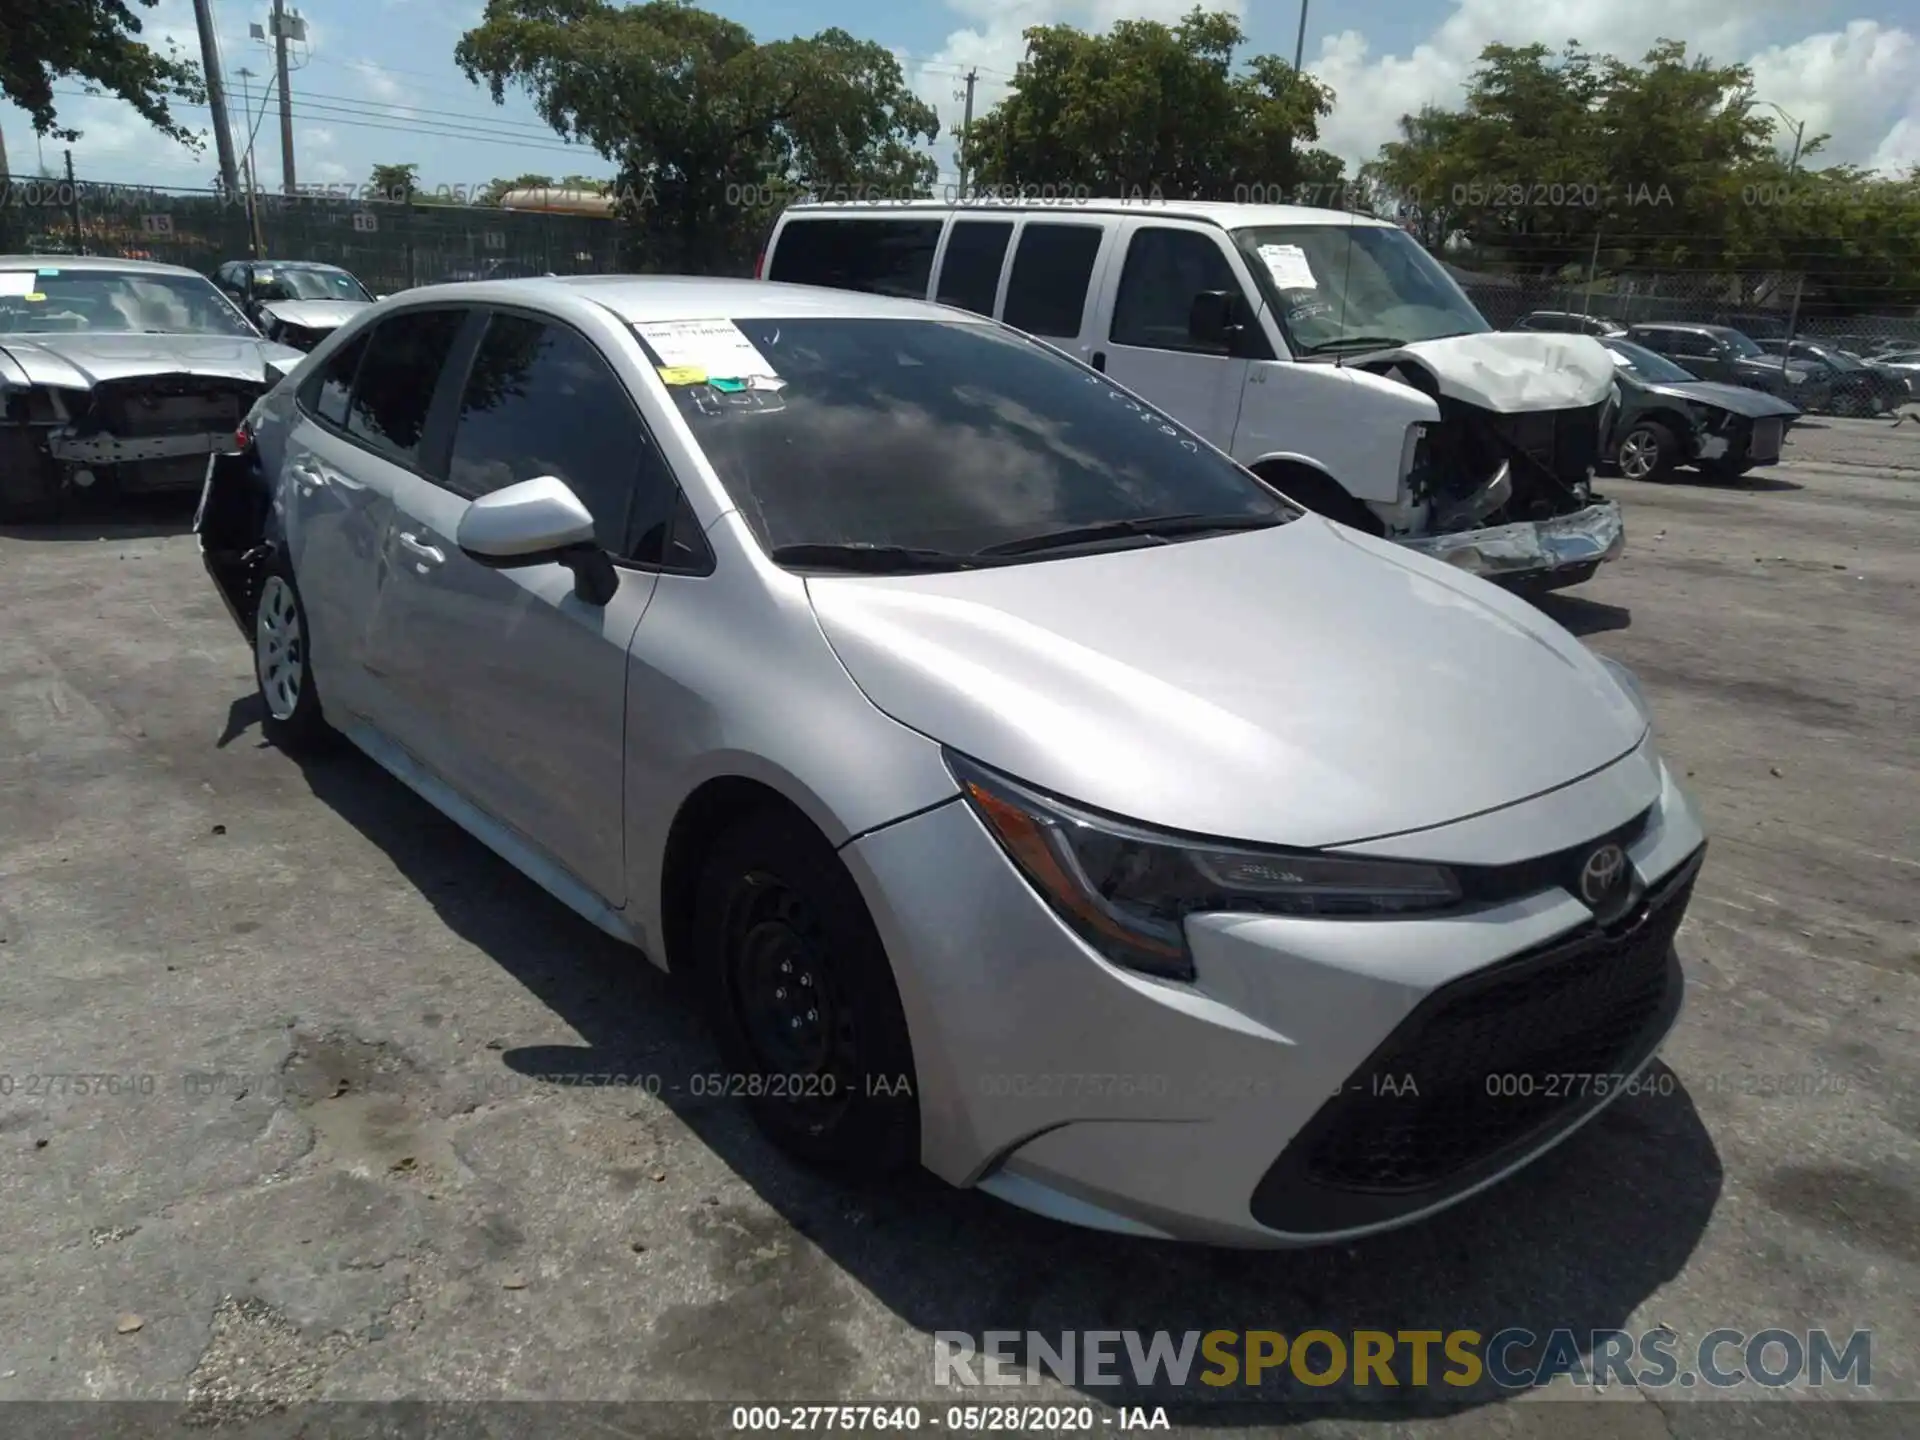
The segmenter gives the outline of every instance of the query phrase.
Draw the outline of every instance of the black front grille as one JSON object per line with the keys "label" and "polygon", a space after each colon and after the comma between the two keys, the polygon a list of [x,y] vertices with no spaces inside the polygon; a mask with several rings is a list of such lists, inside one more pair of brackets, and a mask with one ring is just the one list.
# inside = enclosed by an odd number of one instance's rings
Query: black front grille
{"label": "black front grille", "polygon": [[1529,1148],[1599,1105],[1613,1088],[1605,1082],[1635,1070],[1672,1023],[1684,984],[1671,945],[1685,912],[1700,858],[1696,854],[1611,930],[1596,928],[1465,977],[1432,993],[1319,1111],[1263,1178],[1252,1200],[1252,1215],[1264,1225],[1297,1233],[1343,1230],[1423,1209],[1495,1173]]}

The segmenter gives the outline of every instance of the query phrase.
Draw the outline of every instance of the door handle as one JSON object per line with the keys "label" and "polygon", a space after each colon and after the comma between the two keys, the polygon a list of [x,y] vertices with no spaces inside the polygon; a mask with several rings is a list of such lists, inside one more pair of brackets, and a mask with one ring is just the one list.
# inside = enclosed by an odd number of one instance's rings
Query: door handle
{"label": "door handle", "polygon": [[1097,372],[1105,373],[1107,360],[1105,352],[1096,350],[1092,354],[1090,363]]}
{"label": "door handle", "polygon": [[287,467],[287,473],[297,484],[303,496],[311,496],[323,482],[320,476],[310,469],[297,463],[290,463]]}
{"label": "door handle", "polygon": [[404,548],[421,558],[436,564],[444,562],[444,553],[436,547],[425,543],[413,534],[402,532],[399,539]]}

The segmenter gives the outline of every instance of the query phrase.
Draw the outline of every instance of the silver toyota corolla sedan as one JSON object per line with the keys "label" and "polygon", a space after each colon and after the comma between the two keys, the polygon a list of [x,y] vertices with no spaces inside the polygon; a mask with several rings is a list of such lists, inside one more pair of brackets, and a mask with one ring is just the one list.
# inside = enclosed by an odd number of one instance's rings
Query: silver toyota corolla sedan
{"label": "silver toyota corolla sedan", "polygon": [[196,524],[208,568],[252,645],[270,730],[289,747],[343,736],[578,913],[695,983],[736,1088],[774,1140],[811,1161],[874,1170],[912,1163],[1055,1218],[1137,1235],[1276,1247],[1339,1240],[1424,1217],[1496,1182],[1650,1079],[1642,1073],[1678,1015],[1684,985],[1673,944],[1705,846],[1696,812],[1655,750],[1638,686],[1520,599],[1434,561],[1308,514],[1136,396],[1042,344],[978,316],[915,302],[742,281],[601,277],[456,284],[413,292],[347,323],[258,405],[210,472]]}

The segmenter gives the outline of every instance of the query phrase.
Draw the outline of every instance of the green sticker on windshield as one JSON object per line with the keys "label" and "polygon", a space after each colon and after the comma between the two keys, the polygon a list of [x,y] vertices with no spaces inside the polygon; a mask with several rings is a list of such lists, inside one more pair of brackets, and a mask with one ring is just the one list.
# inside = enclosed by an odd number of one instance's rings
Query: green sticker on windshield
{"label": "green sticker on windshield", "polygon": [[715,389],[729,393],[744,391],[747,387],[747,382],[741,379],[733,378],[715,378],[709,377],[709,382]]}
{"label": "green sticker on windshield", "polygon": [[37,271],[38,277],[58,277],[62,272],[56,268],[42,268]]}

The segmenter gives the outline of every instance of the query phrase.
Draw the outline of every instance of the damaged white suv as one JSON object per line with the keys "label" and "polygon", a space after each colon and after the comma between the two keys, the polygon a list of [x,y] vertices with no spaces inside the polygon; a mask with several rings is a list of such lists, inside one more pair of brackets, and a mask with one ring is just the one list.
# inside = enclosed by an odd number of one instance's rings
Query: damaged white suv
{"label": "damaged white suv", "polygon": [[790,206],[782,215],[758,270],[762,278],[933,300],[991,316],[1059,347],[1165,410],[1311,510],[1487,577],[1554,589],[1581,582],[1622,550],[1620,509],[1592,491],[1593,476],[1616,397],[1608,353],[1586,335],[1495,332],[1443,268],[1403,229],[1368,216],[1301,207],[1088,199],[1083,201],[936,201]]}

